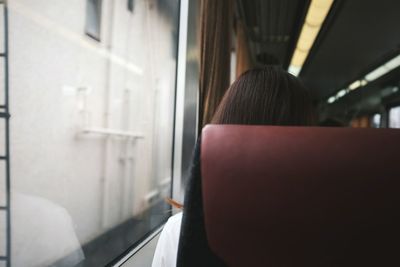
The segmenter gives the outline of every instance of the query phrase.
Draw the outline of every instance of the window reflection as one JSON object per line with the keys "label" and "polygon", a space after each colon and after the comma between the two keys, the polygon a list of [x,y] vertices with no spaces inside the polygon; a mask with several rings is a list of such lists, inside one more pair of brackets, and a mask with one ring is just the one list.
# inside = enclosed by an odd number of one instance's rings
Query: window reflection
{"label": "window reflection", "polygon": [[389,114],[389,127],[392,128],[400,128],[400,106],[396,107],[394,107],[390,109]]}
{"label": "window reflection", "polygon": [[[9,2],[10,88],[11,123],[12,239],[12,266],[103,266],[112,261],[162,223],[169,215],[169,208],[162,199],[170,194],[172,178],[171,172],[178,15],[178,0],[155,1],[137,0],[128,5],[126,1],[60,1],[15,0]],[[0,230],[6,229],[5,221],[1,219]],[[1,244],[5,242],[3,233],[0,237]]]}
{"label": "window reflection", "polygon": [[374,128],[380,128],[381,126],[381,114],[377,113],[375,114],[371,117],[371,127]]}

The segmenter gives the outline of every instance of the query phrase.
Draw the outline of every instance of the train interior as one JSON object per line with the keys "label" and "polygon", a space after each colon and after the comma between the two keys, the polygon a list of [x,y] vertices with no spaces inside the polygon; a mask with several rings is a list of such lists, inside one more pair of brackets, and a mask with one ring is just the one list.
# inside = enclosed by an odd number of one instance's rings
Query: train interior
{"label": "train interior", "polygon": [[[329,11],[323,21],[315,14],[304,29],[303,22],[310,7],[303,1],[284,1],[280,2],[268,1],[241,1],[242,12],[249,34],[254,56],[259,64],[270,64],[276,61],[286,67],[301,78],[306,85],[312,92],[319,107],[320,122],[331,117],[346,125],[351,125],[355,127],[389,127],[396,124],[392,119],[390,123],[389,113],[395,113],[398,98],[399,74],[397,73],[400,60],[399,53],[400,36],[393,27],[398,24],[399,20],[395,14],[398,4],[394,1],[377,6],[377,2],[369,1],[327,1],[323,4]],[[297,37],[303,30],[304,36],[303,43]],[[313,34],[318,31],[316,38],[312,42]],[[300,61],[302,68],[298,69]]]}
{"label": "train interior", "polygon": [[190,173],[193,149],[203,126],[208,124],[229,85],[248,69],[272,65],[279,66],[300,79],[311,94],[320,126],[355,128],[400,128],[400,1],[396,0],[152,0],[2,0],[0,7],[0,267],[129,266],[151,266],[159,235],[168,218],[182,210],[169,204],[166,198],[183,203],[186,183]]}

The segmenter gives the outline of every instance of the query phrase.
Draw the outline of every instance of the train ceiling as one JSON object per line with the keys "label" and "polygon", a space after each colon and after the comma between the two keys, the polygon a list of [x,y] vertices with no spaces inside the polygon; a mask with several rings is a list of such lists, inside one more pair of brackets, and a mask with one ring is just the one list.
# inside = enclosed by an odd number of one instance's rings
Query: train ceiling
{"label": "train ceiling", "polygon": [[250,44],[253,56],[257,63],[262,64],[280,64],[286,67],[288,66],[294,50],[310,1],[298,0],[238,0],[237,4],[240,16],[243,18]]}
{"label": "train ceiling", "polygon": [[[399,13],[400,7],[400,0],[383,0],[379,1],[369,0],[335,0],[329,13],[315,41],[299,75],[318,100],[323,101],[345,86],[358,79],[391,58],[400,53],[400,17]],[[250,46],[255,59],[261,64],[275,64],[274,59],[287,68],[293,53],[310,1],[292,0],[238,0],[239,10],[245,22],[250,41]],[[385,75],[381,80],[387,78],[393,79],[393,75]]]}

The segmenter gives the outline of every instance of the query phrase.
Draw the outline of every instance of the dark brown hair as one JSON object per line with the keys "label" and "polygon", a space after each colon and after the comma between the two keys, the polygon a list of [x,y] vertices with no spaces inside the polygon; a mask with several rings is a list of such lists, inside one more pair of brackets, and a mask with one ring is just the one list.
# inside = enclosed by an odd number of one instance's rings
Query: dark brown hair
{"label": "dark brown hair", "polygon": [[230,87],[225,94],[212,120],[213,124],[238,124],[261,125],[288,125],[297,126],[314,124],[314,111],[311,99],[309,93],[303,85],[298,79],[281,68],[276,66],[266,66],[266,67],[250,70],[242,74]]}

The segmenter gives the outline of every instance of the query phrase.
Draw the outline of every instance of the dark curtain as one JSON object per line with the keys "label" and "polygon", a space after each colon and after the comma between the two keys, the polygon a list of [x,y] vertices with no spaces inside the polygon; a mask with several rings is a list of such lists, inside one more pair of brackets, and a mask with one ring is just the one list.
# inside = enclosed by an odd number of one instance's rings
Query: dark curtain
{"label": "dark curtain", "polygon": [[214,113],[226,90],[229,86],[230,80],[230,65],[231,43],[233,3],[232,0],[201,0],[200,15],[201,34],[200,69],[199,108],[199,133],[204,125],[210,122]]}
{"label": "dark curtain", "polygon": [[236,78],[240,76],[242,73],[252,68],[254,64],[253,64],[250,52],[249,45],[243,22],[239,20],[237,24],[237,33],[236,54],[237,59],[236,66]]}

